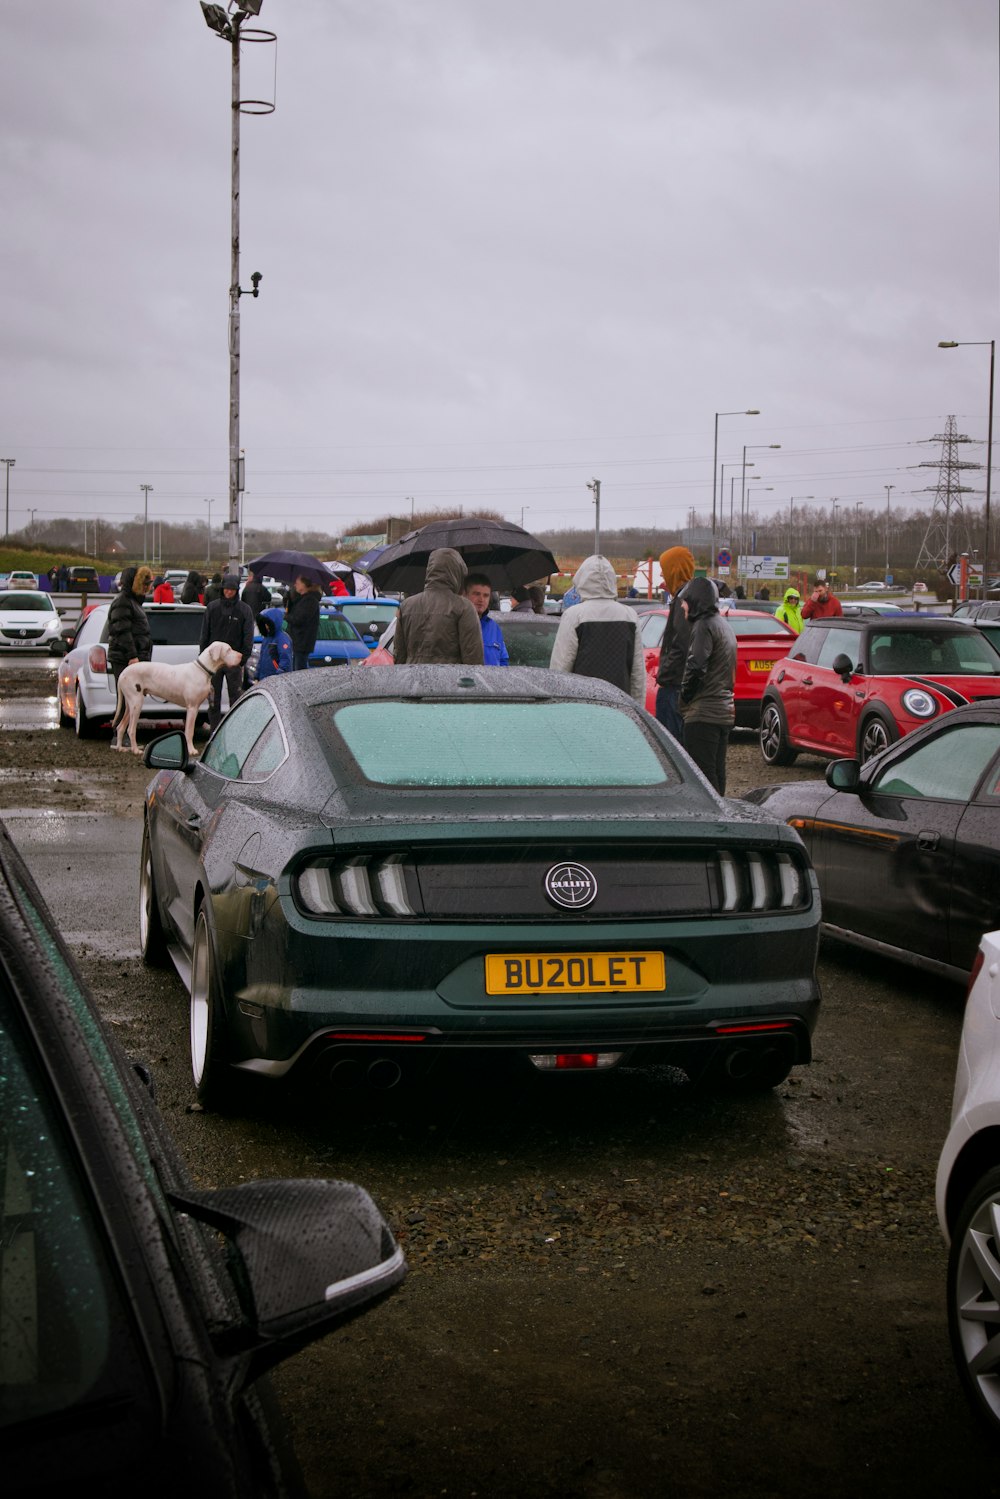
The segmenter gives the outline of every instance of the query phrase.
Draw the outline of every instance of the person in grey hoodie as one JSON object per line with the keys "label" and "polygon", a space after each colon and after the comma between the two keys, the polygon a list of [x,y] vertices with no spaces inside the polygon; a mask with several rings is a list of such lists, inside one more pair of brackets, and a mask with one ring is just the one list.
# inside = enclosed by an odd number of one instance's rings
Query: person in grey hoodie
{"label": "person in grey hoodie", "polygon": [[617,599],[617,581],[612,565],[606,558],[595,554],[584,560],[572,581],[581,601],[563,611],[553,647],[549,668],[602,679],[628,693],[641,705],[645,703],[646,689],[644,658],[638,631],[639,617],[636,611]]}
{"label": "person in grey hoodie", "polygon": [[450,548],[438,548],[429,554],[423,591],[405,599],[398,612],[395,633],[394,654],[396,664],[449,664],[484,665],[483,636],[478,613],[471,601],[464,596],[467,573],[466,563],[458,552]]}
{"label": "person in grey hoodie", "polygon": [[684,723],[684,747],[709,781],[722,796],[726,793],[726,756],[730,731],[735,721],[734,685],[737,651],[735,634],[720,616],[714,587],[708,578],[693,578],[683,589],[679,599],[690,624],[690,637],[680,692],[680,710]]}

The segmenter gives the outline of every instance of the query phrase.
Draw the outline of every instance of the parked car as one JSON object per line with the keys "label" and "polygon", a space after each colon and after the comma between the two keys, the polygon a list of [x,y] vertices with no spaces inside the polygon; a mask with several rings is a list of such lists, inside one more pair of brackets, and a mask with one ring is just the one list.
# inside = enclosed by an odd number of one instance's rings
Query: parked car
{"label": "parked car", "polygon": [[5,585],[9,590],[18,589],[39,590],[39,578],[37,573],[27,570],[11,570],[7,576]]}
{"label": "parked car", "polygon": [[871,618],[885,616],[899,615],[904,612],[899,604],[885,601],[869,602],[854,602],[846,600],[842,602],[842,617],[854,618],[865,617]]}
{"label": "parked car", "polygon": [[[491,611],[490,617],[500,625],[511,666],[548,667],[560,619],[552,615],[521,614],[508,612]],[[387,628],[378,645],[372,652],[365,665],[393,665],[394,659],[395,619]]]}
{"label": "parked car", "polygon": [[951,978],[963,978],[971,969],[982,933],[1000,926],[1000,702],[986,702],[945,712],[862,767],[857,759],[837,760],[826,766],[826,779],[758,788],[745,798],[795,827],[808,849],[821,890],[824,932]]}
{"label": "parked car", "polygon": [[68,568],[67,590],[73,592],[100,593],[100,579],[97,569],[91,566],[78,565],[72,564]]}
{"label": "parked car", "polygon": [[951,1125],[939,1159],[936,1187],[937,1213],[949,1254],[947,1269],[948,1320],[953,1354],[959,1376],[973,1410],[995,1436],[1000,1435],[1000,1318],[997,1311],[1000,1300],[1000,930],[984,934],[970,979],[954,1091]]}
{"label": "parked car", "polygon": [[403,666],[390,671],[299,672],[273,677],[241,697],[193,763],[181,733],[166,735],[146,748],[146,764],[160,772],[147,787],[140,875],[140,945],[147,964],[174,960],[190,986],[193,1077],[204,1106],[224,1105],[242,1073],[273,1081],[310,1072],[326,1084],[359,1075],[391,1083],[404,1070],[438,1067],[447,1055],[467,1073],[495,1061],[550,1076],[605,1071],[622,1063],[669,1062],[734,1089],[770,1088],[807,1060],[820,997],[815,972],[819,913],[812,874],[798,834],[766,813],[718,798],[672,738],[618,690],[588,678],[526,668]]}
{"label": "parked car", "polygon": [[42,650],[54,655],[62,654],[63,646],[61,617],[48,593],[16,589],[0,593],[0,650],[12,650],[21,652]]}
{"label": "parked car", "polygon": [[[59,710],[61,727],[74,727],[78,737],[89,738],[98,733],[102,725],[108,724],[115,710],[117,693],[107,654],[109,604],[100,604],[93,608],[82,621],[70,649],[61,662],[59,672]],[[157,605],[148,603],[143,606],[147,613],[152,637],[154,661],[181,664],[194,660],[199,653],[199,644],[204,608],[199,605]],[[154,696],[144,698],[141,721],[184,718],[183,710]],[[228,705],[228,692],[224,685],[223,705]],[[207,702],[201,717],[207,717]]]}
{"label": "parked car", "polygon": [[127,1062],[99,1016],[60,932],[5,828],[0,827],[0,1080],[0,1172],[3,1181],[2,1384],[3,1489],[6,1496],[66,1493],[120,1495],[139,1490],[153,1499],[179,1494],[228,1496],[299,1494],[302,1480],[265,1372],[387,1294],[406,1274],[403,1256],[367,1193],[347,1183],[315,1180],[255,1181],[217,1190],[193,1189],[153,1099],[147,1067]]}
{"label": "parked car", "polygon": [[977,617],[973,622],[975,626],[1000,655],[1000,618],[993,619],[981,617]]}
{"label": "parked car", "polygon": [[[737,657],[734,693],[736,702],[736,726],[755,728],[759,725],[761,699],[770,673],[775,664],[785,658],[797,641],[797,634],[788,626],[768,614],[742,608],[722,610],[722,616],[736,635]],[[647,711],[654,714],[657,690],[656,675],[660,661],[660,648],[669,610],[661,606],[644,615],[640,630],[645,655]]]}
{"label": "parked car", "polygon": [[888,586],[884,581],[878,580],[872,580],[859,585],[852,591],[859,592],[877,592],[886,591]]}
{"label": "parked car", "polygon": [[325,601],[325,604],[331,604],[349,620],[369,648],[373,649],[396,616],[400,605],[399,599],[378,597],[373,598],[339,597]]}
{"label": "parked car", "polygon": [[790,765],[800,750],[864,761],[931,719],[964,704],[1000,697],[1000,657],[972,624],[945,619],[902,616],[852,619],[843,617],[808,622],[785,661],[778,663],[767,682],[761,707],[760,740],[762,756],[769,765]]}
{"label": "parked car", "polygon": [[972,620],[1000,620],[1000,601],[967,600],[958,604],[953,611],[953,617]]}
{"label": "parked car", "polygon": [[[369,649],[352,623],[337,609],[324,603],[321,607],[316,644],[309,657],[309,668],[340,666],[355,666],[367,660]],[[247,681],[256,682],[263,639],[260,633],[255,633],[250,657],[246,665]]]}

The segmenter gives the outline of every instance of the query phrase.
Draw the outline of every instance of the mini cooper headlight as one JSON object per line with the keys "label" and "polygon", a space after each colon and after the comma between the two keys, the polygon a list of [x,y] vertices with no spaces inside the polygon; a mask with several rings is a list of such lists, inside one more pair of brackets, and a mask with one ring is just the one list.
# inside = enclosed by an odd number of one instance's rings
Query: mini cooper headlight
{"label": "mini cooper headlight", "polygon": [[927,719],[935,715],[938,710],[938,704],[935,698],[925,690],[914,688],[904,692],[901,700],[904,707],[912,716]]}

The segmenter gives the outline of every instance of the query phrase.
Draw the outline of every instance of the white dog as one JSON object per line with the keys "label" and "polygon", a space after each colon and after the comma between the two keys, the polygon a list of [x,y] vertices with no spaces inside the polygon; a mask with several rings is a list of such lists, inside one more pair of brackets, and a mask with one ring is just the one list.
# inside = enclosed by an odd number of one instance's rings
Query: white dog
{"label": "white dog", "polygon": [[189,753],[194,756],[193,733],[198,710],[210,695],[212,674],[223,668],[240,666],[243,655],[224,642],[217,641],[209,644],[194,661],[180,665],[152,662],[137,662],[125,668],[118,678],[116,707],[111,728],[117,727],[117,741],[111,748],[121,751],[124,747],[124,735],[129,733],[133,754],[141,754],[136,734],[144,696],[150,694],[186,709],[185,732]]}

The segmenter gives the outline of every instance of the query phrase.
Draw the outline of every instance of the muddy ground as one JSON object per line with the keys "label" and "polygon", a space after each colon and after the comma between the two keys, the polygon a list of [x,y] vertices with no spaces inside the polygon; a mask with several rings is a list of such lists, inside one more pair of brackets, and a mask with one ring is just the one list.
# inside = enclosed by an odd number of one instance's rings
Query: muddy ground
{"label": "muddy ground", "polygon": [[[947,1125],[962,1009],[962,990],[840,948],[823,949],[824,1004],[812,1066],[763,1099],[720,1100],[665,1069],[570,1081],[583,1087],[517,1091],[442,1080],[414,1092],[344,1098],[300,1089],[251,1095],[243,1112],[224,1118],[194,1108],[187,1064],[185,991],[172,973],[146,973],[134,957],[110,959],[80,942],[80,959],[100,1005],[128,1051],[153,1065],[161,1105],[199,1184],[309,1174],[356,1178],[373,1193],[406,1249],[412,1271],[402,1291],[370,1316],[286,1363],[276,1379],[315,1495],[613,1496],[838,1493],[890,1496],[1000,1492],[995,1452],[967,1415],[950,1360],[945,1320],[944,1255],[933,1211],[933,1172]],[[0,678],[0,806],[139,816],[147,772],[138,761],[60,730],[5,730],[4,707],[41,701],[55,687],[52,670]],[[790,772],[767,773],[749,736],[729,754],[733,792],[770,779],[821,775],[821,763],[804,757]],[[123,870],[123,887],[101,898],[134,900],[134,874]]]}

